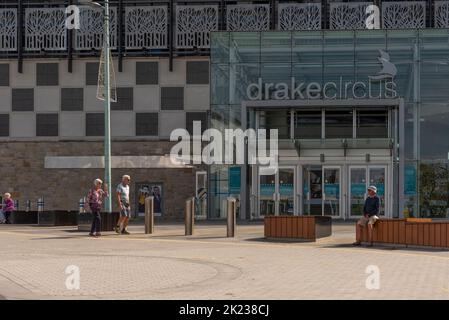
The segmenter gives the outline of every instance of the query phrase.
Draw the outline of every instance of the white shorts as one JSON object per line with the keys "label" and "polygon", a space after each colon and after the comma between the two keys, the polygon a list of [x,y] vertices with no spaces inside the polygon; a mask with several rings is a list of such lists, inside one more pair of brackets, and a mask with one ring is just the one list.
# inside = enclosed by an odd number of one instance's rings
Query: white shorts
{"label": "white shorts", "polygon": [[372,215],[374,216],[368,217],[363,216],[357,223],[357,224],[362,226],[364,227],[368,225],[374,225],[379,218],[377,215]]}

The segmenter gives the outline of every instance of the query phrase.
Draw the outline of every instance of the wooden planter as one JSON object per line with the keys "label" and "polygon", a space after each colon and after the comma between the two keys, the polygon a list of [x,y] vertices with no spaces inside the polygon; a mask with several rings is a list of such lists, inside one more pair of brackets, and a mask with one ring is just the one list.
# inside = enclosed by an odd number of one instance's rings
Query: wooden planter
{"label": "wooden planter", "polygon": [[71,211],[55,210],[53,211],[48,211],[38,212],[38,225],[41,226],[77,226],[77,217],[78,211]]}
{"label": "wooden planter", "polygon": [[[432,221],[428,219],[379,219],[373,231],[373,241],[376,243],[395,244],[399,245],[424,246],[445,248],[449,248],[449,221]],[[368,242],[368,233],[367,228],[362,228],[362,242]],[[359,228],[356,227],[357,233],[359,232]]]}
{"label": "wooden planter", "polygon": [[37,224],[38,222],[38,215],[37,211],[31,211],[27,212],[23,211],[13,211],[11,214],[11,223],[14,224]]}
{"label": "wooden planter", "polygon": [[[110,213],[102,212],[101,215],[101,231],[104,232],[110,231],[114,231],[114,227],[115,227],[119,217],[119,212],[114,212]],[[78,230],[81,231],[90,232],[92,223],[92,213],[85,212],[87,213],[79,213],[78,216]]]}
{"label": "wooden planter", "polygon": [[327,216],[267,216],[264,220],[264,234],[266,238],[273,239],[293,239],[310,241],[314,241],[319,238],[330,236],[332,232],[332,218]]}

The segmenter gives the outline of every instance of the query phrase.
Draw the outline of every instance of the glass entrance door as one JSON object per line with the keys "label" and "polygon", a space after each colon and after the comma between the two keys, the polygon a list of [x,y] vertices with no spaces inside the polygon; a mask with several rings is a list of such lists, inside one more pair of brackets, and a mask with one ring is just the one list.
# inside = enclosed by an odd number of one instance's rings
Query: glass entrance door
{"label": "glass entrance door", "polygon": [[276,174],[274,173],[267,172],[261,168],[259,170],[259,216],[275,215],[276,213],[275,203],[276,197]]}
{"label": "glass entrance door", "polygon": [[385,213],[385,207],[386,201],[385,193],[386,171],[386,167],[371,167],[368,169],[369,185],[373,185],[376,186],[377,190],[377,194],[380,199],[380,215],[384,215]]}
{"label": "glass entrance door", "polygon": [[323,191],[324,189],[323,198],[323,215],[336,216],[340,216],[340,200],[341,196],[340,187],[341,182],[340,171],[340,167],[323,167]]}
{"label": "glass entrance door", "polygon": [[349,204],[350,216],[354,216],[357,217],[363,215],[363,208],[365,200],[367,196],[367,189],[371,184],[377,187],[377,194],[380,199],[380,214],[385,215],[386,199],[385,195],[386,185],[386,166],[353,166],[349,168],[349,179],[350,183],[349,192]]}
{"label": "glass entrance door", "polygon": [[278,213],[280,215],[293,215],[295,214],[294,210],[295,206],[294,207],[295,194],[294,189],[295,183],[294,179],[295,175],[295,171],[294,168],[280,168],[278,171],[278,201],[277,199]]}
{"label": "glass entrance door", "polygon": [[259,216],[274,215],[295,215],[295,167],[281,167],[275,173],[268,171],[263,168],[259,168]]}
{"label": "glass entrance door", "polygon": [[316,166],[305,166],[303,174],[303,192],[304,196],[303,207],[303,211],[305,215],[321,215],[340,216],[341,200],[341,171],[340,167]]}

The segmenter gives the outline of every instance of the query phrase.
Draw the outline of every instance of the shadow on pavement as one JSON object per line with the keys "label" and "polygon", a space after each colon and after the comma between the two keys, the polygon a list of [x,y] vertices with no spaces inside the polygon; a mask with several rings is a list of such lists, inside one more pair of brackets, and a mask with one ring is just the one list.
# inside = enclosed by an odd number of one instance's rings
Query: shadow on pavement
{"label": "shadow on pavement", "polygon": [[420,252],[424,253],[441,252],[449,252],[447,249],[441,248],[416,247],[408,247],[400,245],[396,246],[392,245],[382,245],[378,244],[371,247],[369,247],[366,245],[357,246],[353,246],[352,243],[342,243],[338,244],[329,244],[321,246],[321,248],[327,248],[331,249],[333,248],[337,249],[342,248],[349,248],[371,250],[376,250],[387,251],[400,250],[412,252]]}
{"label": "shadow on pavement", "polygon": [[291,244],[298,243],[309,243],[313,242],[313,241],[297,239],[272,239],[263,237],[259,237],[257,238],[250,238],[244,239],[244,241],[253,242],[273,243],[293,243]]}

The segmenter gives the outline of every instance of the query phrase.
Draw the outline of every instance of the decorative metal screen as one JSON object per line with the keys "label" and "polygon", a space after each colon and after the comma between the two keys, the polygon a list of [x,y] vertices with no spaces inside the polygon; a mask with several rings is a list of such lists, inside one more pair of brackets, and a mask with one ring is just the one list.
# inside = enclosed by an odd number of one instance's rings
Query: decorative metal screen
{"label": "decorative metal screen", "polygon": [[396,2],[382,2],[383,28],[390,29],[424,28],[425,28],[426,6],[426,1],[400,1]]}
{"label": "decorative metal screen", "polygon": [[195,47],[202,48],[210,48],[210,32],[218,30],[218,5],[209,5],[205,6],[201,5],[177,5],[176,10],[176,48],[191,48]]}
{"label": "decorative metal screen", "polygon": [[366,27],[366,18],[367,20],[366,8],[370,5],[374,3],[371,2],[356,2],[352,3],[330,3],[330,18],[329,22],[330,26],[330,29],[337,30],[342,30],[365,29]]}
{"label": "decorative metal screen", "polygon": [[[103,9],[95,9],[83,6],[85,7],[80,7],[80,29],[76,30],[75,41],[75,49],[80,50],[101,49],[103,45],[104,33],[104,24]],[[110,10],[110,48],[116,48],[117,44],[117,11],[115,7],[111,7]]]}
{"label": "decorative metal screen", "polygon": [[434,17],[435,25],[436,28],[449,28],[449,2],[447,1],[435,1]]}
{"label": "decorative metal screen", "polygon": [[167,24],[167,7],[163,6],[140,6],[136,7],[128,7],[125,14],[126,46],[129,49],[138,49],[147,48],[152,49],[163,48],[167,48],[168,39]]}
{"label": "decorative metal screen", "polygon": [[292,4],[294,3],[280,3],[278,7],[278,29],[281,30],[291,31],[298,30],[317,30],[321,29],[321,7],[320,3]]}
{"label": "decorative metal screen", "polygon": [[25,8],[25,49],[30,51],[43,49],[48,50],[65,50],[67,47],[67,34],[65,24],[66,15],[64,8]]}
{"label": "decorative metal screen", "polygon": [[0,9],[0,51],[17,51],[17,10],[12,8],[13,9]]}
{"label": "decorative metal screen", "polygon": [[228,5],[226,9],[227,9],[227,31],[261,31],[270,29],[270,8],[268,4],[243,4],[239,5]]}

